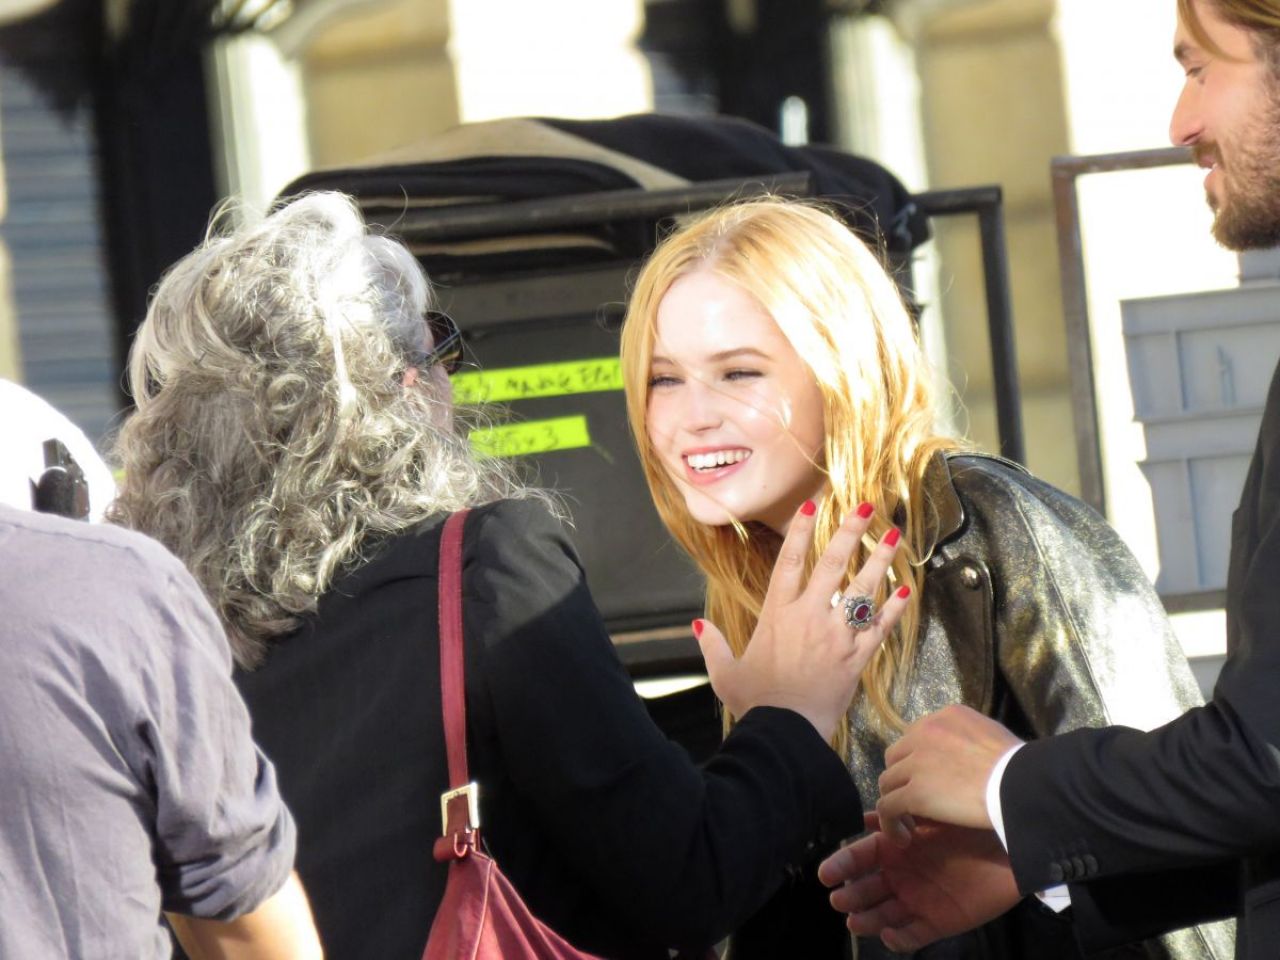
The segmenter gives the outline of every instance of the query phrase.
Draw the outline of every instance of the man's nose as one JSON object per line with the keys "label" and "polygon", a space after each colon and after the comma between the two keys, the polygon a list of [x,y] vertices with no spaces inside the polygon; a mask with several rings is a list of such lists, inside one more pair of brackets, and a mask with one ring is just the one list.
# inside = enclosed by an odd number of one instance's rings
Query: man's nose
{"label": "man's nose", "polygon": [[1190,82],[1184,86],[1172,113],[1169,130],[1170,141],[1176,146],[1191,146],[1198,142],[1203,134],[1203,124],[1199,107],[1199,92]]}

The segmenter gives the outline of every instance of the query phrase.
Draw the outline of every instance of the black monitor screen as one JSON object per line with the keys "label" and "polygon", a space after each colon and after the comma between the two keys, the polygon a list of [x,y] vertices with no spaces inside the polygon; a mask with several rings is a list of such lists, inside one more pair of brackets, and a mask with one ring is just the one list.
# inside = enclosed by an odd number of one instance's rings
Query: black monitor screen
{"label": "black monitor screen", "polygon": [[481,451],[514,458],[528,479],[559,492],[573,519],[572,536],[583,561],[595,600],[613,633],[687,624],[702,610],[703,581],[684,552],[670,540],[651,503],[626,420],[618,361],[618,340],[626,275],[617,270],[462,286],[440,291],[442,303],[464,332],[470,364],[454,376],[455,399],[461,406],[482,399],[499,413],[494,429],[473,434],[472,443]]}

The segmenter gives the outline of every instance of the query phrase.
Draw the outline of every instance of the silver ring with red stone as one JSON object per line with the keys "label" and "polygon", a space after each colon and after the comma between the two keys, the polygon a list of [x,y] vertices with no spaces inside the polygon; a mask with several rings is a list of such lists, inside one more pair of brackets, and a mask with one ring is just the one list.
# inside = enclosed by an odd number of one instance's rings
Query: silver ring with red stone
{"label": "silver ring with red stone", "polygon": [[875,613],[875,605],[871,597],[860,596],[844,596],[842,600],[844,620],[851,629],[858,631],[866,630],[871,626]]}

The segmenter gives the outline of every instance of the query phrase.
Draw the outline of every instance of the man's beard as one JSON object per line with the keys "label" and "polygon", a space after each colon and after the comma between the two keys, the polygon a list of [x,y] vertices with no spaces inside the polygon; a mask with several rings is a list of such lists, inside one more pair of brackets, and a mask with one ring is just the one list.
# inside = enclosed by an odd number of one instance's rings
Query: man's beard
{"label": "man's beard", "polygon": [[1280,245],[1280,83],[1273,81],[1266,114],[1234,144],[1228,141],[1230,156],[1225,158],[1217,144],[1197,144],[1196,155],[1216,158],[1222,177],[1222,199],[1216,203],[1211,196],[1209,201],[1216,214],[1212,230],[1214,238],[1226,248],[1236,251],[1271,248]]}

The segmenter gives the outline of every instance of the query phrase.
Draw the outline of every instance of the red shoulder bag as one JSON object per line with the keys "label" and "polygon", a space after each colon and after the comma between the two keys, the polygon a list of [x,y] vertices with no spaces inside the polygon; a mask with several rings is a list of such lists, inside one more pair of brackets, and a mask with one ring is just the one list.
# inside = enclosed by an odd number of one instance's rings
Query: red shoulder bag
{"label": "red shoulder bag", "polygon": [[433,922],[422,960],[598,960],[592,955],[579,951],[534,916],[495,862],[480,848],[478,786],[469,781],[467,764],[463,640],[461,606],[462,535],[466,509],[450,515],[442,531],[439,566],[439,623],[442,703],[450,789],[441,796],[443,835],[433,846],[436,860],[450,863],[446,889]]}

